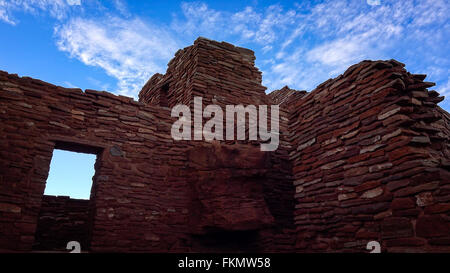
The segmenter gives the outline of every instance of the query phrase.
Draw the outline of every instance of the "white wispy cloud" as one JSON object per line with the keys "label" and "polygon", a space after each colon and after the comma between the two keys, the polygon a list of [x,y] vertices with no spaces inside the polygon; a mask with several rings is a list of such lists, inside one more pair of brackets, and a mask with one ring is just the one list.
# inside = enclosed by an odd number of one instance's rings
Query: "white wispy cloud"
{"label": "white wispy cloud", "polygon": [[[294,29],[281,46],[276,54],[278,60],[270,67],[265,67],[263,76],[264,82],[270,89],[278,88],[285,84],[289,84],[296,88],[306,89],[310,90],[328,78],[343,72],[350,65],[365,59],[382,59],[393,58],[399,55],[406,59],[400,60],[410,64],[417,62],[417,58],[422,58],[420,62],[430,62],[437,66],[437,62],[441,62],[446,59],[443,53],[442,46],[450,33],[448,23],[449,15],[449,4],[444,1],[384,1],[379,4],[365,8],[357,1],[327,1],[314,6],[298,6],[302,11]],[[413,52],[410,56],[403,52],[409,49]],[[309,40],[312,35],[314,42]],[[371,1],[372,5],[377,1]]]}
{"label": "white wispy cloud", "polygon": [[79,88],[79,86],[75,85],[68,81],[64,81],[64,83],[63,81],[64,87],[73,88]]}
{"label": "white wispy cloud", "polygon": [[[233,35],[234,34],[240,34],[243,39],[253,41],[266,46],[280,38],[280,31],[286,30],[286,26],[293,24],[295,22],[296,12],[292,10],[284,11],[280,5],[271,5],[264,12],[260,13],[254,11],[251,7],[247,7],[243,10],[232,15],[230,22]],[[227,17],[224,18],[226,21]]]}
{"label": "white wispy cloud", "polygon": [[70,5],[81,5],[81,0],[67,0],[67,4]]}
{"label": "white wispy cloud", "polygon": [[381,4],[381,1],[379,0],[367,0],[367,4],[371,5],[372,6],[376,6]]}
{"label": "white wispy cloud", "polygon": [[60,20],[66,17],[68,12],[72,9],[77,7],[81,5],[81,0],[0,0],[0,20],[13,25],[17,24],[17,20],[13,18],[13,13],[18,11],[22,12],[29,13],[36,15],[40,13],[48,14],[53,17]]}
{"label": "white wispy cloud", "polygon": [[439,88],[436,90],[441,94],[439,95],[446,96],[450,96],[450,76],[447,80],[447,82]]}
{"label": "white wispy cloud", "polygon": [[9,10],[9,3],[5,0],[0,0],[0,20],[6,23],[13,25],[17,24],[16,23],[11,17]]}
{"label": "white wispy cloud", "polygon": [[87,4],[79,0],[14,0],[8,1],[0,0],[0,20],[12,24],[17,23],[12,16],[15,9],[31,13],[45,12],[60,20],[55,32],[58,48],[87,65],[99,67],[118,80],[117,91],[123,94],[136,96],[137,92],[149,77],[156,72],[164,73],[166,64],[180,47],[191,44],[198,36],[227,41],[238,45],[255,49],[257,56],[256,63],[263,72],[263,83],[269,90],[279,88],[287,84],[294,88],[310,90],[328,78],[343,72],[348,66],[364,59],[383,59],[398,58],[407,64],[407,69],[414,68],[414,73],[430,73],[431,80],[439,80],[442,86],[438,91],[448,93],[448,48],[450,4],[445,0],[402,1],[384,0],[325,0],[318,3],[302,1],[287,10],[279,4],[261,8],[255,5],[232,11],[217,10],[202,2],[183,2],[166,25],[156,24],[131,15],[124,0],[116,0],[112,2],[116,13],[109,11],[104,15],[95,17],[70,13],[71,9]]}
{"label": "white wispy cloud", "polygon": [[128,8],[127,4],[122,0],[113,0],[114,7],[118,10],[120,14],[126,17],[130,17],[131,15]]}
{"label": "white wispy cloud", "polygon": [[216,11],[208,8],[207,4],[203,3],[195,2],[193,3],[182,3],[181,8],[184,18],[182,19],[175,17],[171,25],[173,29],[179,33],[183,33],[186,35],[194,35],[199,32],[203,33],[207,35],[213,34],[216,30],[221,29],[225,29],[225,27],[223,19],[223,15],[220,11]]}
{"label": "white wispy cloud", "polygon": [[280,33],[286,31],[287,26],[295,23],[296,12],[292,10],[284,11],[280,5],[272,5],[260,12],[249,6],[240,11],[234,12],[221,11],[210,8],[207,4],[199,2],[193,2],[187,3],[185,2],[181,4],[182,14],[182,18],[175,16],[172,23],[172,28],[177,32],[185,35],[198,36],[207,36],[213,39],[238,39],[241,43],[250,42],[254,42],[266,47],[265,50],[269,49],[270,45],[280,37]]}
{"label": "white wispy cloud", "polygon": [[92,77],[87,77],[88,82],[92,85],[94,89],[101,90],[105,90],[103,91],[109,90],[110,86],[109,84],[102,81],[96,79]]}
{"label": "white wispy cloud", "polygon": [[179,47],[177,43],[169,32],[158,26],[151,25],[137,18],[127,20],[116,17],[108,17],[101,20],[75,18],[66,23],[55,28],[57,43],[59,50],[67,52],[72,56],[87,65],[100,67],[105,70],[107,74],[118,80],[118,90],[120,94],[132,96],[136,95],[145,82],[154,73],[164,71],[165,65]]}

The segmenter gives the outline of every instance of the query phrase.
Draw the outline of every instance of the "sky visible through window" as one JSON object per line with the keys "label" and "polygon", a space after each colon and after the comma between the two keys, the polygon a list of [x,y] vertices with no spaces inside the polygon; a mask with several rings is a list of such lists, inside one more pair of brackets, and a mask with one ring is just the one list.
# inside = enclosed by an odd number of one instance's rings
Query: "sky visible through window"
{"label": "sky visible through window", "polygon": [[[267,87],[267,93],[287,85],[292,89],[312,91],[318,85],[345,72],[348,67],[364,60],[384,60],[395,59],[406,64],[407,71],[417,74],[427,74],[426,81],[435,82],[436,86],[432,88],[447,98],[438,105],[450,112],[450,42],[450,0],[346,0],[282,1],[242,1],[238,0],[216,1],[193,0],[139,1],[124,0],[104,1],[70,0],[48,1],[26,0],[0,1],[0,70],[31,77],[65,87],[102,90],[138,99],[138,93],[152,75],[166,72],[167,64],[178,50],[191,45],[200,36],[251,49],[255,52],[255,64],[262,73],[262,84]],[[61,155],[61,166],[52,167],[48,185],[49,193],[71,182],[82,187],[80,183],[90,183],[94,165],[85,160]],[[75,191],[74,186],[68,186],[67,191]],[[91,155],[79,155],[84,158],[95,158]],[[87,165],[87,172],[80,168]],[[59,150],[54,157],[59,158]]]}
{"label": "sky visible through window", "polygon": [[94,166],[96,159],[96,155],[92,154],[78,153],[54,149],[49,173],[44,194],[46,195],[65,196],[69,196],[76,199],[89,199],[92,185],[92,178],[95,172]]}

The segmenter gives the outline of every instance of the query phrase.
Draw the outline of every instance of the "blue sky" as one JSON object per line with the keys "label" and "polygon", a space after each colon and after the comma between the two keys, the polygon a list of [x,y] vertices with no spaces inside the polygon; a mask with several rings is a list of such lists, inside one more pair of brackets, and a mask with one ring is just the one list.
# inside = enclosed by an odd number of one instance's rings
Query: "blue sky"
{"label": "blue sky", "polygon": [[[60,0],[0,0],[0,70],[41,79],[61,86],[87,88],[108,91],[137,98],[138,91],[152,74],[165,72],[167,63],[178,49],[191,45],[198,36],[232,43],[255,51],[256,64],[263,73],[263,83],[269,91],[288,85],[292,88],[310,91],[329,78],[338,76],[348,67],[365,59],[396,59],[406,64],[406,69],[413,73],[423,73],[428,75],[427,81],[432,81],[437,84],[434,89],[444,95],[450,95],[449,61],[450,43],[450,2],[445,0],[401,1],[367,0],[289,1],[190,1]],[[439,104],[446,110],[450,110],[450,100],[446,99]]]}
{"label": "blue sky", "polygon": [[68,196],[79,199],[89,199],[92,185],[92,178],[95,172],[94,167],[97,155],[71,152],[60,150],[54,150],[52,160],[50,166],[50,171],[48,176],[44,193],[46,195]]}

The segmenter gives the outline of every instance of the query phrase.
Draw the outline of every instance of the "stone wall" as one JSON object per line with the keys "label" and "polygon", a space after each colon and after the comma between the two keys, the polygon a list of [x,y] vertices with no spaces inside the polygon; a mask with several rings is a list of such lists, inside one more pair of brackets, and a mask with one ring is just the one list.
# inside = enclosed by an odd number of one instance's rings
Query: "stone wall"
{"label": "stone wall", "polygon": [[[266,95],[259,70],[255,67],[253,51],[199,37],[193,45],[179,51],[169,63],[166,73],[153,75],[139,94],[140,101],[99,91],[62,88],[37,80],[0,71],[0,251],[30,251],[34,243],[38,220],[42,205],[43,195],[53,148],[97,154],[89,208],[89,251],[137,252],[141,251],[206,252],[364,251],[368,241],[375,240],[381,242],[383,251],[450,251],[449,159],[450,115],[436,105],[443,99],[436,92],[426,90],[434,84],[423,82],[425,75],[411,75],[396,61],[365,61],[351,67],[341,76],[327,81],[308,93],[285,88]],[[213,103],[223,107],[228,104],[259,105],[280,104],[280,146],[275,152],[260,152],[260,141],[176,141],[170,136],[171,127],[176,118],[170,118],[170,108],[179,103],[191,105],[195,96],[202,96],[204,106]]]}
{"label": "stone wall", "polygon": [[[142,89],[139,95],[140,101],[154,105],[160,105],[159,97],[162,91],[162,87],[166,88],[168,106],[172,107],[178,104],[185,104],[190,106],[193,114],[193,97],[202,97],[203,108],[210,104],[215,104],[225,109],[225,105],[267,105],[278,104],[278,102],[273,102],[271,97],[265,94],[265,88],[261,83],[262,79],[261,72],[254,65],[255,57],[253,51],[223,42],[218,42],[203,38],[195,40],[194,45],[178,51],[169,63],[165,75],[155,74]],[[265,246],[269,246],[278,251],[291,249],[293,244],[293,213],[294,205],[292,197],[294,193],[289,157],[289,144],[287,140],[287,117],[285,114],[280,121],[280,144],[277,150],[267,154],[270,168],[264,173],[260,173],[258,181],[262,186],[261,190],[265,198],[264,202],[268,208],[276,223],[273,229],[265,229],[263,238]],[[229,144],[259,145],[260,141],[247,141],[224,140],[219,142]],[[196,173],[191,177],[198,177],[202,181],[204,173]],[[220,173],[217,168],[209,168],[216,175]],[[194,141],[193,145],[202,145],[202,141]],[[216,179],[228,176],[221,173]],[[278,236],[275,242],[272,233]],[[198,182],[191,181],[191,185]],[[248,135],[248,122],[246,129]],[[283,107],[279,112],[284,112]]]}
{"label": "stone wall", "polygon": [[349,68],[343,75],[319,85],[316,89],[296,101],[290,119],[291,142],[292,146],[291,159],[293,166],[296,205],[295,220],[298,234],[296,247],[297,251],[364,251],[368,241],[375,240],[380,242],[383,251],[449,251],[450,217],[450,191],[449,154],[448,115],[435,104],[443,100],[436,91],[427,91],[434,83],[424,82],[425,75],[414,75],[406,72],[402,63],[391,61],[364,61]]}
{"label": "stone wall", "polygon": [[[169,134],[171,120],[167,109],[146,106],[129,98],[91,90],[66,89],[28,78],[22,78],[2,72],[0,76],[1,148],[0,171],[1,175],[0,250],[30,250],[34,240],[37,220],[53,150],[57,148],[98,154],[91,198],[94,202],[91,250],[125,251],[183,249],[182,245],[177,245],[186,229],[188,194],[184,190],[187,186],[180,169],[185,163],[186,145],[174,143]],[[131,225],[134,232],[128,231]]]}
{"label": "stone wall", "polygon": [[64,196],[52,196],[44,195],[42,201],[38,219],[33,250],[46,251],[58,250],[62,251],[66,251],[66,246],[69,241],[75,241],[79,242],[82,250],[89,249],[91,221],[90,206],[89,200],[78,199],[74,199]]}
{"label": "stone wall", "polygon": [[[245,234],[250,239],[253,251],[286,250],[292,248],[293,189],[289,171],[277,171],[281,160],[288,160],[284,150],[284,159],[278,157],[278,153],[262,153],[257,142],[237,142],[174,141],[169,133],[175,118],[171,118],[169,106],[173,104],[174,96],[186,88],[199,96],[201,90],[206,98],[222,100],[213,93],[229,86],[237,86],[243,96],[233,98],[231,92],[222,102],[236,104],[244,97],[250,102],[250,95],[243,93],[247,87],[262,95],[256,102],[269,101],[260,82],[260,74],[254,66],[248,50],[238,49],[226,44],[217,49],[216,44],[203,38],[183,52],[199,51],[194,59],[179,54],[169,64],[168,72],[176,75],[169,87],[167,105],[137,102],[130,98],[99,91],[61,88],[38,80],[0,72],[0,136],[0,182],[0,251],[30,251],[35,240],[34,236],[53,149],[58,149],[97,154],[97,159],[91,194],[92,221],[90,251],[242,251],[240,242],[225,247],[210,242]],[[242,76],[241,70],[231,74],[221,70],[203,70],[196,62],[212,62],[211,52],[233,55],[236,67],[255,72]],[[187,67],[193,67],[196,76],[188,80],[181,74],[180,65],[190,71]],[[207,85],[216,91],[186,85],[198,83],[207,78]],[[155,79],[162,76],[156,76],[148,83],[157,84]],[[210,69],[218,64],[212,63]]]}
{"label": "stone wall", "polygon": [[262,76],[260,71],[254,65],[255,57],[253,51],[223,42],[218,42],[203,38],[198,38],[193,45],[178,51],[169,63],[165,75],[156,74],[150,78],[139,94],[139,101],[155,105],[160,105],[160,95],[164,86],[166,86],[167,101],[168,106],[172,107],[178,104],[190,105],[195,96],[202,97],[204,105],[215,104],[222,106],[239,104],[248,105],[267,105],[269,101],[265,93],[265,87],[261,85]]}
{"label": "stone wall", "polygon": [[[272,91],[268,95],[272,100],[272,102],[281,106],[282,110],[284,110],[284,112],[289,113],[292,107],[295,106],[295,101],[299,100],[302,97],[308,93],[304,90],[301,91],[292,89],[287,86],[286,86],[281,89]],[[287,115],[286,118],[289,118],[289,115]]]}

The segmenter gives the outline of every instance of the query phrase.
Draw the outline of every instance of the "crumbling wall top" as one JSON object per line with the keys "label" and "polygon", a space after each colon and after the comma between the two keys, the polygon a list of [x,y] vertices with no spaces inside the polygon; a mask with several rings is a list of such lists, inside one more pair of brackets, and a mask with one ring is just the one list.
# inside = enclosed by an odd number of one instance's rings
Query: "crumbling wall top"
{"label": "crumbling wall top", "polygon": [[261,85],[262,81],[262,74],[255,66],[255,58],[254,51],[224,42],[215,41],[200,37],[192,45],[176,52],[175,57],[169,62],[165,75],[156,74],[148,81],[139,94],[139,100],[146,103],[172,107],[177,104],[188,104],[192,101],[194,96],[200,96],[209,103],[230,104],[266,104],[267,100],[265,92],[265,87]]}

